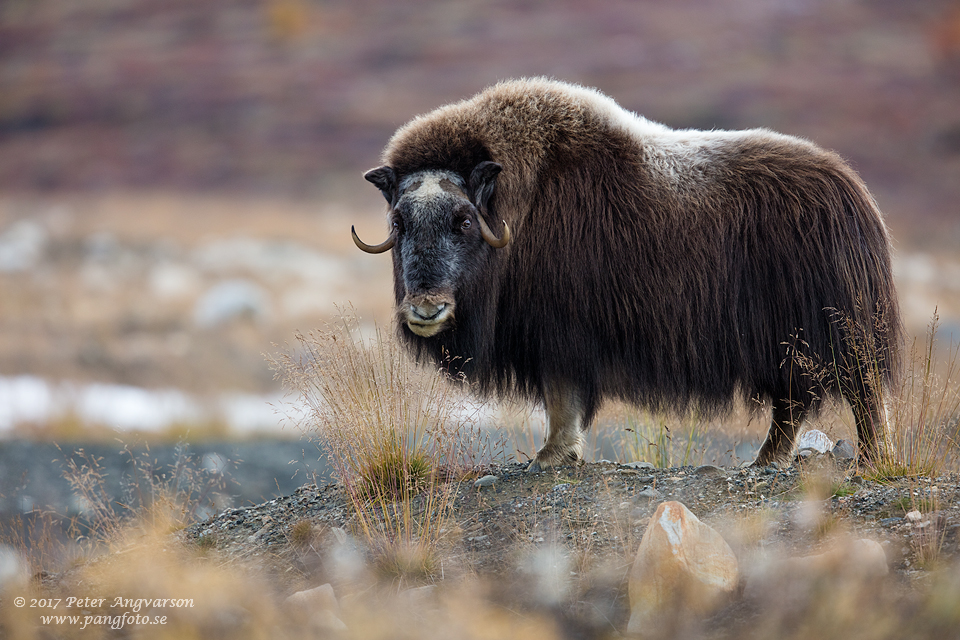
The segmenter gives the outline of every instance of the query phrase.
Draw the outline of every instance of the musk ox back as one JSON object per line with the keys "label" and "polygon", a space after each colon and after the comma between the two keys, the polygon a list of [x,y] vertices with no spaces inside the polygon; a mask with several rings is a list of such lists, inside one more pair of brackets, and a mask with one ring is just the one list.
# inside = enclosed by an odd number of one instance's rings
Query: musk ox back
{"label": "musk ox back", "polygon": [[744,131],[673,130],[628,112],[595,90],[537,78],[501,83],[467,100],[418,117],[397,131],[384,151],[384,165],[365,174],[389,202],[390,236],[377,247],[354,241],[368,253],[392,250],[399,333],[418,359],[452,360],[484,393],[519,396],[545,403],[548,415],[547,440],[530,467],[536,469],[580,459],[582,435],[606,396],[656,410],[696,409],[703,415],[721,414],[738,397],[772,404],[771,428],[756,461],[765,465],[789,454],[799,424],[829,396],[844,397],[854,410],[862,454],[875,452],[876,432],[884,424],[883,393],[898,368],[901,328],[891,270],[888,233],[878,209],[857,174],[836,155],[806,141],[760,129]]}

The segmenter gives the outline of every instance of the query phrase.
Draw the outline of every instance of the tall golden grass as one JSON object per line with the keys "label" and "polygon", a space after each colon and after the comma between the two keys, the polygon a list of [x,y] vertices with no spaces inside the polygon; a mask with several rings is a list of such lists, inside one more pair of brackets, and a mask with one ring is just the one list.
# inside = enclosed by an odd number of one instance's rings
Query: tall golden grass
{"label": "tall golden grass", "polygon": [[449,481],[475,474],[490,451],[489,441],[481,435],[478,419],[480,406],[470,398],[466,380],[452,380],[445,362],[419,368],[409,361],[394,337],[384,335],[376,328],[370,341],[363,338],[356,314],[343,314],[338,321],[317,332],[297,336],[297,347],[271,359],[281,381],[310,412],[300,426],[321,445],[340,483],[349,495],[356,515],[358,533],[372,554],[374,564],[389,575],[404,579],[422,580],[431,578],[439,567],[435,550],[451,526],[449,513],[457,485]]}
{"label": "tall golden grass", "polygon": [[960,344],[950,344],[943,348],[938,339],[939,315],[934,311],[923,345],[914,340],[909,353],[909,367],[891,394],[887,409],[889,423],[882,433],[884,445],[881,449],[881,455],[869,472],[874,478],[937,476],[949,470],[956,472],[960,454],[960,376]]}

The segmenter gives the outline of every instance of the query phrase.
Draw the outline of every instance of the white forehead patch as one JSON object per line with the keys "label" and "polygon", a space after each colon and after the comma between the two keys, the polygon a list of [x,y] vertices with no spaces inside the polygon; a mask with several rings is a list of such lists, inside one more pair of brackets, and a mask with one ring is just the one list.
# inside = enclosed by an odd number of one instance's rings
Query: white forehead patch
{"label": "white forehead patch", "polygon": [[401,199],[410,201],[418,205],[428,205],[438,200],[452,196],[467,198],[462,180],[457,174],[444,171],[423,171],[408,176],[401,181],[400,186],[402,194]]}

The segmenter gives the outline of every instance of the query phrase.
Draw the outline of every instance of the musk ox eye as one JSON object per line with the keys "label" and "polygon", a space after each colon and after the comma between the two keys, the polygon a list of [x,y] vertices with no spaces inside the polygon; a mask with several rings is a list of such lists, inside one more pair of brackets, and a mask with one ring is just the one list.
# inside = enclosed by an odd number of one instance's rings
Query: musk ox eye
{"label": "musk ox eye", "polygon": [[460,226],[461,230],[465,231],[471,227],[472,223],[470,219],[466,218],[461,222]]}

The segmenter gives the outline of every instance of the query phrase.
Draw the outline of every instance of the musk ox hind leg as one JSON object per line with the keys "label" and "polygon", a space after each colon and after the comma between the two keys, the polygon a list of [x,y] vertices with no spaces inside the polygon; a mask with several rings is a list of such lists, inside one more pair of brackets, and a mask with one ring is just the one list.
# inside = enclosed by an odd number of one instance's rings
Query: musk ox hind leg
{"label": "musk ox hind leg", "polygon": [[887,408],[881,395],[874,393],[865,393],[857,397],[850,397],[846,398],[852,410],[857,430],[859,454],[863,460],[876,462],[880,452],[879,447],[884,446],[888,441],[887,434],[888,424]]}
{"label": "musk ox hind leg", "polygon": [[571,386],[553,383],[546,386],[544,395],[547,415],[547,431],[544,445],[527,468],[527,472],[537,472],[550,467],[577,463],[582,459],[584,418],[586,412],[580,394]]}
{"label": "musk ox hind leg", "polygon": [[774,400],[770,429],[753,464],[755,466],[765,466],[786,461],[793,448],[797,432],[802,421],[806,414],[805,408],[798,403],[787,400]]}

